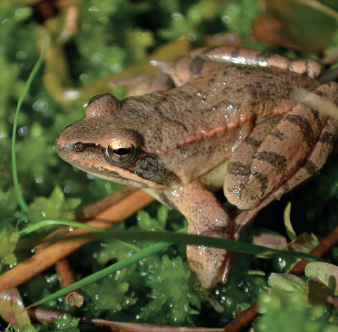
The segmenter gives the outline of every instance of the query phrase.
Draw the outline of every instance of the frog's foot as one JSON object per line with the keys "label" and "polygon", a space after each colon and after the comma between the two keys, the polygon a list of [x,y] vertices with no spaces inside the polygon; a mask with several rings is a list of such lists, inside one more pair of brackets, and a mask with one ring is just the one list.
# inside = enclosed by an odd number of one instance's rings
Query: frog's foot
{"label": "frog's foot", "polygon": [[189,261],[189,265],[191,269],[197,276],[200,281],[203,288],[208,291],[213,288],[216,287],[217,283],[226,283],[227,281],[230,270],[235,253],[230,251],[203,246],[199,246],[187,245],[187,254]]}
{"label": "frog's foot", "polygon": [[[236,151],[235,155],[230,159],[224,189],[227,197],[240,208],[245,210],[240,213],[234,221],[234,238],[237,239],[242,229],[246,227],[262,208],[314,175],[321,169],[331,151],[338,132],[338,121],[329,117],[327,113],[329,109],[337,111],[338,99],[338,85],[334,83],[329,83],[312,92],[291,111],[281,118],[281,120],[267,136],[261,141],[256,141],[256,148],[246,142],[254,137],[249,136],[244,143]],[[252,156],[252,160],[247,165],[244,158],[241,165],[237,159],[241,149]],[[230,189],[234,183],[238,191]],[[325,110],[320,109],[324,104]]]}

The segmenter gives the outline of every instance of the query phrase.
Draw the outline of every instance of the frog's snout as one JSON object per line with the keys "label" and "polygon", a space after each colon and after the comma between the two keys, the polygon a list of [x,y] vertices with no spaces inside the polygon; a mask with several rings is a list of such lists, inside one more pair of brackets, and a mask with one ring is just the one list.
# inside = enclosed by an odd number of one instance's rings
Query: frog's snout
{"label": "frog's snout", "polygon": [[55,148],[58,155],[64,160],[69,160],[69,157],[67,157],[72,151],[76,151],[75,147],[76,143],[74,143],[74,141],[70,139],[70,137],[72,130],[72,125],[69,125],[60,133],[55,142]]}
{"label": "frog's snout", "polygon": [[56,146],[57,150],[58,151],[62,150],[67,151],[74,149],[74,144],[68,144],[70,145],[60,146],[62,147]]}

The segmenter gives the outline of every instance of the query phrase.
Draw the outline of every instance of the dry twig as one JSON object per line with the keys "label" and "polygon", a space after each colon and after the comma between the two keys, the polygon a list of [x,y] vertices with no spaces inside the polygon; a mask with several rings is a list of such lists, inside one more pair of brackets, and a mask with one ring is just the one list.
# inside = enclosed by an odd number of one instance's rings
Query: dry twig
{"label": "dry twig", "polygon": [[[70,285],[76,282],[77,281],[74,273],[69,264],[68,260],[67,259],[63,259],[58,262],[57,263],[55,268],[62,288],[65,288]],[[65,297],[65,301],[72,306],[75,306],[79,308],[83,305],[84,299],[84,297],[80,289],[78,289],[68,293]]]}
{"label": "dry twig", "polygon": [[[222,329],[212,328],[190,327],[184,327],[164,325],[151,324],[143,323],[134,323],[122,322],[110,321],[99,319],[93,319],[85,317],[80,318],[80,322],[94,325],[99,328],[105,331],[138,332],[194,332],[222,332]],[[27,310],[31,321],[40,323],[45,319],[48,323],[52,323],[51,318],[61,318],[65,313],[57,311],[47,310],[35,308],[30,308]]]}

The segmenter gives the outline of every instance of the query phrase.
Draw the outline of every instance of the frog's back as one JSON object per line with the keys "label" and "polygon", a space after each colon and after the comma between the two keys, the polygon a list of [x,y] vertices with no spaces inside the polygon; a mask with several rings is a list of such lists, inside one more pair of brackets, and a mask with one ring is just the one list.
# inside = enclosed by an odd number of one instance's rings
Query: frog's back
{"label": "frog's back", "polygon": [[181,87],[138,97],[127,98],[123,103],[125,110],[128,114],[129,127],[139,131],[143,138],[144,145],[143,149],[149,153],[158,155],[171,170],[190,174],[194,178],[201,176],[222,163],[250,133],[256,122],[264,118],[282,114],[288,111],[297,101],[301,89],[311,91],[317,87],[317,82],[309,77],[284,71],[261,68],[252,68],[241,66],[229,66],[207,72],[201,77],[192,80]]}

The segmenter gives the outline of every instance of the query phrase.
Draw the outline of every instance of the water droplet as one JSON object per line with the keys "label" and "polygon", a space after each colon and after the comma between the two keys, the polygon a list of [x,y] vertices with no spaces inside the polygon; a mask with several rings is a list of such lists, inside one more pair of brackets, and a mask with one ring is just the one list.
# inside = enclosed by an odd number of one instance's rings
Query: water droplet
{"label": "water droplet", "polygon": [[34,102],[32,106],[33,110],[38,111],[42,111],[48,108],[48,105],[44,99],[40,99],[35,102]]}
{"label": "water droplet", "polygon": [[65,99],[75,100],[75,99],[79,98],[80,94],[80,92],[75,90],[66,90],[68,91],[64,91],[63,94],[62,94]]}
{"label": "water droplet", "polygon": [[63,191],[66,193],[70,193],[72,189],[71,186],[68,185],[64,187]]}
{"label": "water droplet", "polygon": [[182,15],[179,13],[173,13],[171,16],[173,20],[177,21],[182,19]]}
{"label": "water droplet", "polygon": [[18,131],[18,132],[20,136],[24,136],[28,134],[29,130],[29,128],[27,127],[21,127]]}
{"label": "water droplet", "polygon": [[89,24],[83,24],[81,28],[82,28],[82,30],[86,32],[91,30],[92,28],[93,27]]}
{"label": "water droplet", "polygon": [[26,58],[27,54],[26,52],[22,51],[18,51],[16,54],[16,59],[20,60],[24,60]]}
{"label": "water droplet", "polygon": [[53,110],[52,110],[49,108],[45,110],[44,109],[42,113],[45,118],[48,118],[52,116],[53,114]]}
{"label": "water droplet", "polygon": [[42,176],[39,176],[35,177],[35,182],[38,183],[42,183],[43,181],[43,177]]}

